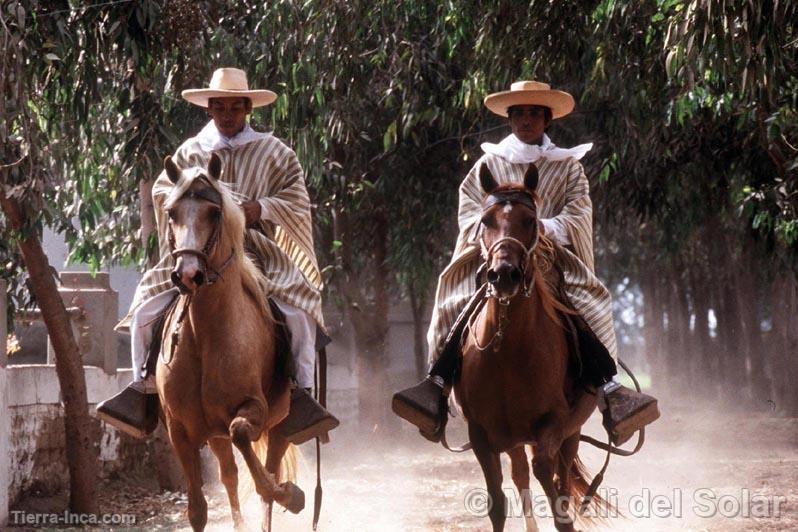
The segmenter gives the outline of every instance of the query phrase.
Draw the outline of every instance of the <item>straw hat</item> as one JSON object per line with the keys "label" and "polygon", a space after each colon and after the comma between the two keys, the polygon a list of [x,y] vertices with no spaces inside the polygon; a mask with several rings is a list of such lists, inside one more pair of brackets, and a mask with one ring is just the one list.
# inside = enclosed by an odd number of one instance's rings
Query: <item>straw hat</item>
{"label": "straw hat", "polygon": [[573,97],[567,92],[551,89],[549,84],[535,81],[518,81],[511,84],[511,90],[490,94],[485,98],[484,103],[488,109],[499,116],[508,117],[508,108],[515,105],[537,105],[551,108],[553,120],[569,114],[573,110],[575,103]]}
{"label": "straw hat", "polygon": [[208,107],[208,98],[239,97],[245,97],[251,100],[253,108],[267,105],[275,101],[278,95],[269,90],[249,90],[246,73],[242,70],[235,68],[218,68],[213,74],[208,89],[189,89],[182,91],[182,97],[190,103],[203,107]]}

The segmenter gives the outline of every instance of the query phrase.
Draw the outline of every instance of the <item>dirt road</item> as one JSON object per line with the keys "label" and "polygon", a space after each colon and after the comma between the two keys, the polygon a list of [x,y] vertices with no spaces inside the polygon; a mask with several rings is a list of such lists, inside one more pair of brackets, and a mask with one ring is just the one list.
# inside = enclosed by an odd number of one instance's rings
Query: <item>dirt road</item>
{"label": "dirt road", "polygon": [[[604,495],[617,505],[624,517],[614,516],[596,530],[640,531],[693,530],[697,531],[798,530],[798,420],[707,410],[670,410],[663,404],[663,416],[650,430],[648,443],[639,455],[629,458],[614,458],[604,484]],[[489,530],[488,520],[465,507],[470,504],[478,506],[484,483],[480,470],[471,452],[454,455],[419,438],[408,427],[389,437],[380,437],[380,433],[363,435],[342,427],[332,444],[324,447],[324,505],[319,530],[326,532],[375,531],[464,531]],[[189,530],[184,514],[185,497],[179,494],[160,494],[149,498],[152,515],[140,515],[139,525],[142,529]],[[274,531],[310,531],[313,485],[313,446],[302,447],[305,456],[298,481],[308,495],[308,508],[299,515],[276,512]],[[209,485],[209,531],[231,530],[226,496],[218,485]],[[514,517],[508,518],[507,531],[525,530],[518,497],[509,478],[509,466],[505,460],[505,485]],[[540,487],[533,478],[532,495],[541,530],[553,530]],[[580,453],[592,473],[598,470],[604,454],[584,445]],[[249,529],[259,531],[260,507],[253,497],[245,507]],[[586,432],[601,435],[597,419],[592,419]],[[461,441],[462,427],[455,424],[451,439]]]}

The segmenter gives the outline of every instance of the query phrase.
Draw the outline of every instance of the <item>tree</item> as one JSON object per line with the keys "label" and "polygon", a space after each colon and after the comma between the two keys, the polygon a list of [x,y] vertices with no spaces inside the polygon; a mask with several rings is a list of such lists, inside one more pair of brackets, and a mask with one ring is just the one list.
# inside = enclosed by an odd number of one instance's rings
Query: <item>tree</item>
{"label": "tree", "polygon": [[85,382],[78,348],[71,329],[70,319],[56,286],[54,273],[42,248],[39,236],[41,221],[37,213],[43,207],[42,194],[51,178],[41,160],[44,147],[42,133],[31,110],[31,82],[40,72],[26,64],[28,50],[35,49],[35,29],[29,25],[29,13],[19,2],[9,1],[0,6],[0,25],[3,29],[3,58],[0,64],[0,76],[2,93],[0,113],[5,119],[0,126],[0,204],[5,215],[4,231],[11,234],[20,251],[29,275],[30,287],[41,309],[56,355],[56,368],[64,404],[64,425],[70,480],[70,507],[74,512],[93,513],[97,510],[95,495],[98,447],[92,429],[88,408]]}

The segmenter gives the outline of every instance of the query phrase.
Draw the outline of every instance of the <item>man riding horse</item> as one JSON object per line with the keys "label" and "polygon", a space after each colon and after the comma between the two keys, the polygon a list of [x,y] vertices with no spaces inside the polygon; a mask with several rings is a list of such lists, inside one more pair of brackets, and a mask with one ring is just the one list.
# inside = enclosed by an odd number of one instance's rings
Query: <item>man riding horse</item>
{"label": "man riding horse", "polygon": [[480,170],[485,164],[499,184],[522,182],[527,169],[533,162],[539,170],[540,232],[563,248],[558,268],[562,271],[567,302],[578,313],[574,320],[575,340],[582,359],[584,386],[598,395],[598,402],[607,428],[616,444],[624,443],[637,430],[658,417],[657,401],[652,397],[623,387],[615,381],[617,352],[610,293],[594,274],[592,227],[592,206],[587,178],[579,160],[593,145],[587,144],[568,149],[555,147],[545,132],[551,121],[569,114],[574,108],[574,98],[566,92],[550,89],[549,84],[533,81],[520,81],[512,84],[511,90],[488,95],[485,100],[486,107],[495,114],[508,118],[513,133],[497,144],[483,143],[484,153],[461,183],[458,219],[460,232],[451,262],[439,277],[435,305],[427,337],[431,364],[429,375],[419,384],[395,394],[392,407],[398,415],[418,426],[423,435],[433,441],[439,441],[446,422],[446,401],[459,365],[461,336],[468,313],[463,311],[476,291],[481,258],[479,241],[481,205],[485,193],[480,186]]}
{"label": "man riding horse", "polygon": [[[182,95],[185,100],[206,109],[211,120],[199,133],[182,144],[172,158],[179,168],[206,167],[213,153],[222,160],[221,181],[229,183],[240,198],[247,225],[245,248],[267,277],[268,295],[286,325],[292,359],[288,369],[297,386],[292,391],[289,415],[274,429],[293,443],[298,444],[326,433],[339,424],[309,393],[313,383],[317,330],[324,327],[321,306],[321,278],[314,251],[309,200],[302,169],[293,150],[271,134],[254,131],[246,120],[252,108],[268,105],[276,99],[276,94],[267,90],[249,90],[245,71],[233,68],[220,68],[213,73],[209,88],[185,90]],[[159,344],[157,324],[184,284],[193,289],[207,281],[202,270],[180,277],[173,272],[175,263],[166,234],[168,222],[163,206],[172,184],[163,171],[152,190],[159,238],[160,262],[145,273],[137,288],[130,312],[119,326],[130,326],[133,375],[133,382],[118,394],[97,406],[98,416],[131,435],[143,437],[157,426],[157,392],[154,382],[154,364],[148,364],[151,343]]]}

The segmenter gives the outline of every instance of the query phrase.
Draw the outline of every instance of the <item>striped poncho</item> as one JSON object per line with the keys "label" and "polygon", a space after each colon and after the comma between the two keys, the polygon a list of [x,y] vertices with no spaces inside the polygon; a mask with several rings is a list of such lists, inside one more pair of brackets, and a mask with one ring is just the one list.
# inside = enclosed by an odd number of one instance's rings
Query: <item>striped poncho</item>
{"label": "striped poncho", "polygon": [[[293,150],[272,135],[266,134],[251,142],[238,146],[213,150],[222,160],[221,181],[230,184],[233,191],[243,200],[260,200],[265,215],[255,228],[247,229],[245,247],[267,278],[268,295],[306,311],[323,329],[324,325],[321,307],[321,278],[313,246],[310,204],[302,169]],[[167,215],[162,206],[173,185],[163,171],[153,186],[153,200],[158,231],[160,260],[156,266],[145,273],[137,288],[129,315],[119,326],[124,326],[135,309],[144,301],[172,287],[170,275],[174,265],[166,239]],[[204,148],[197,136],[182,143],[172,158],[180,168],[206,167],[212,153]]]}
{"label": "striped poncho", "polygon": [[[573,251],[564,250],[565,261],[559,265],[564,270],[566,290],[573,305],[613,356],[617,360],[617,346],[613,324],[611,296],[605,286],[598,280],[593,271],[592,204],[589,195],[589,185],[582,166],[575,158],[559,161],[540,159],[535,163],[539,170],[537,193],[539,197],[538,214],[540,218],[551,219],[567,232]],[[448,334],[459,313],[476,290],[476,272],[481,262],[479,241],[476,232],[482,211],[481,205],[485,195],[480,185],[479,170],[486,163],[498,184],[522,183],[529,164],[509,162],[498,155],[485,154],[477,161],[460,186],[458,219],[459,233],[453,257],[439,278],[432,318],[427,336],[430,362],[434,362],[438,357]]]}

